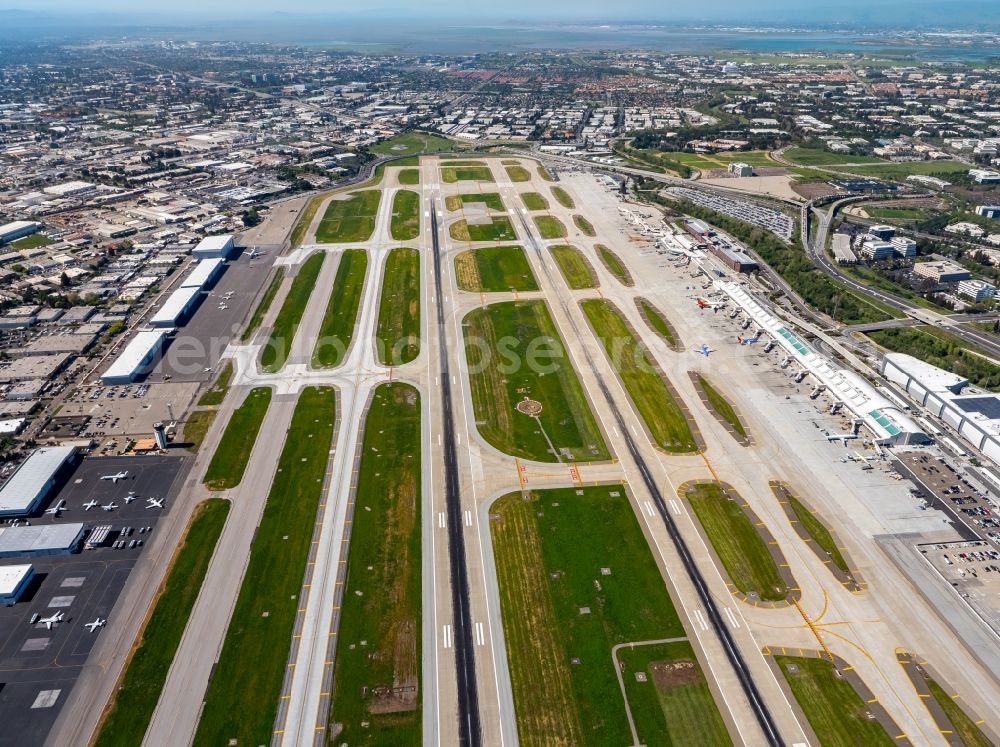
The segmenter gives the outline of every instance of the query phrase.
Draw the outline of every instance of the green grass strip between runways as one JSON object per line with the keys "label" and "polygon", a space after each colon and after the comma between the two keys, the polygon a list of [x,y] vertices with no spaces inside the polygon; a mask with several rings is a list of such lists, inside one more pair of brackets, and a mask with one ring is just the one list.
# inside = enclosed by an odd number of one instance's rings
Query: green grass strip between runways
{"label": "green grass strip between runways", "polygon": [[287,666],[294,623],[319,505],[335,425],[335,391],[329,387],[307,387],[300,393],[255,538],[245,575],[216,668],[210,684],[193,744],[197,747],[216,747],[233,743],[241,745],[267,745],[271,742],[279,698]]}
{"label": "green grass strip between runways", "polygon": [[227,425],[205,474],[203,481],[210,490],[219,491],[233,488],[241,482],[251,455],[252,450],[272,397],[272,390],[268,387],[259,387],[251,390],[241,405],[234,412]]}
{"label": "green grass strip between runways", "polygon": [[350,249],[342,252],[336,276],[318,338],[312,357],[312,367],[317,368],[326,368],[338,366],[343,362],[351,343],[359,309],[367,268],[367,251],[359,249]]}
{"label": "green grass strip between runways", "polygon": [[390,251],[386,261],[379,307],[379,313],[376,334],[377,356],[380,363],[391,366],[402,365],[416,359],[420,349],[420,257],[416,249],[398,248]]}
{"label": "green grass strip between runways", "polygon": [[302,265],[293,279],[288,293],[282,306],[277,315],[268,340],[261,351],[260,363],[265,372],[274,373],[284,365],[291,348],[293,338],[303,315],[310,296],[315,286],[326,255],[324,252],[317,252],[308,258]]}

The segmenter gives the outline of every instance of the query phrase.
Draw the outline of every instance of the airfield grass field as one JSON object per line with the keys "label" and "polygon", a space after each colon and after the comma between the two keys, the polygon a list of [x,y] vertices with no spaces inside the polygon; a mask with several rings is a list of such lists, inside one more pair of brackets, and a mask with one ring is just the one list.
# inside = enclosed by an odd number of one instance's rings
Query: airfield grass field
{"label": "airfield grass field", "polygon": [[317,368],[328,368],[340,365],[345,358],[353,336],[368,265],[367,251],[360,249],[349,249],[342,252],[337,272],[316,344],[312,354],[312,367]]}
{"label": "airfield grass field", "polygon": [[936,680],[925,674],[925,682],[933,698],[942,709],[953,727],[955,734],[966,747],[991,747],[991,742],[968,714],[961,708],[956,699],[950,696]]}
{"label": "airfield grass field", "polygon": [[530,181],[531,177],[527,169],[520,165],[508,165],[504,167],[509,177],[512,182],[525,182]]}
{"label": "airfield grass field", "polygon": [[603,244],[597,244],[595,247],[599,257],[606,268],[617,280],[627,287],[634,287],[634,281],[629,271],[618,255]]}
{"label": "airfield grass field", "polygon": [[452,223],[449,228],[450,237],[457,241],[474,242],[497,241],[513,241],[517,239],[516,233],[510,220],[506,215],[493,216],[490,223],[472,224],[463,219]]}
{"label": "airfield grass field", "polygon": [[374,230],[375,222],[382,191],[374,189],[355,192],[343,198],[336,196],[329,203],[316,232],[316,241],[320,243],[342,243],[366,241],[370,238]]}
{"label": "airfield grass field", "polygon": [[476,165],[465,166],[452,163],[441,167],[441,178],[444,183],[455,183],[461,181],[472,181],[493,182],[494,180],[489,167],[485,165],[480,166]]}
{"label": "airfield grass field", "polygon": [[[492,445],[510,455],[543,462],[570,461],[604,461],[610,456],[583,389],[544,301],[510,301],[475,309],[466,316],[463,323],[473,405],[480,434]],[[520,412],[515,407],[525,399],[540,403],[542,410],[535,415]],[[505,344],[502,357],[497,343],[505,338],[518,341],[512,345]],[[511,356],[516,357],[518,365],[509,365]]]}
{"label": "airfield grass field", "polygon": [[259,327],[279,290],[284,277],[284,268],[280,267],[276,269],[275,274],[255,309],[248,323],[241,336],[241,342],[247,342]]}
{"label": "airfield grass field", "polygon": [[321,193],[310,198],[298,217],[294,225],[289,238],[292,249],[301,245],[312,222],[320,206],[327,195]]}
{"label": "airfield grass field", "polygon": [[139,644],[128,662],[99,730],[93,747],[130,747],[141,744],[156,706],[169,670],[230,509],[230,502],[222,499],[207,499],[196,508],[182,541],[172,560],[164,583],[152,607],[152,613],[142,632]]}
{"label": "airfield grass field", "polygon": [[377,144],[370,146],[369,150],[377,155],[390,156],[408,156],[423,153],[430,153],[453,150],[460,146],[451,140],[435,134],[415,131],[410,131],[396,136]]}
{"label": "airfield grass field", "polygon": [[745,441],[747,440],[747,432],[740,418],[732,404],[701,374],[696,373],[695,377],[698,385],[704,394],[710,408],[722,421],[729,425],[737,436]]}
{"label": "airfield grass field", "polygon": [[398,173],[398,180],[400,184],[409,186],[414,185],[418,185],[420,182],[420,174],[419,169],[411,168],[402,168]]}
{"label": "airfield grass field", "polygon": [[293,628],[315,523],[335,424],[335,391],[329,387],[306,387],[300,393],[254,541],[243,582],[220,655],[209,687],[193,744],[197,747],[215,747],[235,742],[242,745],[269,744],[272,737],[277,706],[286,669]]}
{"label": "airfield grass field", "polygon": [[872,156],[835,153],[825,149],[802,147],[791,147],[784,151],[783,157],[790,162],[803,166],[841,166],[847,164],[870,164],[874,165],[888,163],[882,159]]}
{"label": "airfield grass field", "polygon": [[[824,747],[876,747],[880,745],[892,746],[895,742],[878,722],[866,717],[867,707],[850,683],[836,674],[833,664],[826,659],[775,655],[775,659],[795,698]],[[796,671],[789,671],[789,667],[794,667]]]}
{"label": "airfield grass field", "polygon": [[793,512],[800,525],[811,538],[829,557],[831,561],[842,571],[847,574],[851,574],[851,569],[829,530],[819,518],[797,498],[788,491],[786,495]]}
{"label": "airfield grass field", "polygon": [[203,482],[211,491],[219,491],[231,489],[240,483],[246,469],[254,444],[272,398],[272,391],[270,387],[258,387],[251,390],[241,405],[233,412],[204,476]]}
{"label": "airfield grass field", "polygon": [[[708,682],[698,664],[691,644],[685,640],[671,643],[621,648],[616,655],[621,664],[627,699],[637,723],[655,724],[662,720],[665,726],[664,730],[657,731],[655,744],[667,747],[722,747],[733,744],[713,697]],[[646,675],[645,681],[639,682],[635,675],[640,672]],[[654,743],[646,739],[646,745]]]}
{"label": "airfield grass field", "polygon": [[499,212],[503,212],[505,208],[501,196],[495,192],[490,193],[474,193],[446,196],[445,201],[446,209],[450,211],[457,211],[462,209],[466,205],[472,203],[482,203],[490,210]]}
{"label": "airfield grass field", "polygon": [[575,202],[566,190],[559,186],[553,186],[551,190],[554,197],[559,204],[568,209],[575,209]]}
{"label": "airfield grass field", "polygon": [[477,292],[535,291],[539,289],[538,284],[522,247],[518,246],[482,247],[466,251],[456,256],[455,261],[456,283],[461,290]]}
{"label": "airfield grass field", "polygon": [[712,153],[694,153],[682,151],[674,151],[672,152],[661,152],[661,155],[691,168],[706,171],[725,169],[732,163],[740,162],[759,167],[776,167],[781,166],[770,158],[767,151],[735,151]]}
{"label": "airfield grass field", "polygon": [[376,334],[376,353],[380,364],[392,366],[402,365],[416,359],[420,349],[420,259],[417,250],[406,248],[397,248],[390,251],[386,260],[379,306]]}
{"label": "airfield grass field", "polygon": [[277,372],[285,364],[295,332],[300,322],[311,293],[315,286],[326,255],[322,252],[316,252],[305,261],[292,281],[289,291],[273,325],[269,339],[262,349],[260,356],[260,365],[265,372],[272,373]]}
{"label": "airfield grass field", "polygon": [[574,223],[579,230],[585,235],[589,237],[596,237],[596,231],[591,222],[581,215],[574,215],[573,218]]}
{"label": "airfield grass field", "polygon": [[336,737],[336,743],[392,746],[421,744],[421,679],[421,430],[420,399],[417,390],[407,383],[387,383],[375,390],[365,423],[347,563],[347,572],[338,634],[330,721],[344,728]]}
{"label": "airfield grass field", "polygon": [[202,443],[217,414],[215,410],[196,410],[187,414],[183,426],[183,437],[188,451],[195,453],[199,451]]}
{"label": "airfield grass field", "polygon": [[636,302],[641,314],[649,327],[663,339],[671,349],[676,351],[680,349],[680,343],[679,338],[673,326],[663,314],[663,313],[645,298],[637,298]]}
{"label": "airfield grass field", "polygon": [[557,245],[549,247],[569,287],[575,290],[599,287],[599,282],[593,267],[582,252],[575,247],[568,245]]}
{"label": "airfield grass field", "polygon": [[782,577],[766,543],[738,504],[723,493],[722,488],[717,482],[690,484],[685,494],[702,527],[734,586],[745,594],[756,593],[759,599],[766,601],[785,600],[790,590]]}
{"label": "airfield grass field", "polygon": [[636,408],[659,448],[671,453],[688,453],[697,451],[697,443],[681,403],[673,395],[649,355],[612,302],[602,299],[589,299],[581,302],[581,307]]}
{"label": "airfield grass field", "polygon": [[537,192],[527,192],[520,195],[526,209],[533,211],[547,210],[549,207],[549,202],[544,196]]}
{"label": "airfield grass field", "polygon": [[[684,631],[622,485],[608,485],[512,493],[498,499],[492,506],[490,527],[494,548],[504,630],[520,743],[529,747],[554,745],[630,745],[631,737],[611,655],[612,646],[622,643],[685,637]],[[651,707],[643,693],[636,692],[636,724],[641,744],[710,744],[697,732],[721,720],[711,696],[704,693],[692,698],[683,688],[665,686],[658,694],[662,707]],[[700,676],[689,646],[657,650],[658,662],[691,662]],[[667,716],[687,706],[694,710],[683,720],[667,725]],[[630,671],[625,680],[635,680]]]}
{"label": "airfield grass field", "polygon": [[541,215],[539,216],[533,216],[533,220],[539,232],[540,236],[544,239],[552,239],[565,238],[567,235],[567,230],[564,224],[557,217],[549,215]]}
{"label": "airfield grass field", "polygon": [[553,182],[554,178],[548,170],[544,165],[540,165],[537,167],[537,171],[540,177],[545,181],[549,182]]}
{"label": "airfield grass field", "polygon": [[398,241],[407,241],[415,238],[419,235],[420,227],[419,212],[420,196],[417,192],[410,190],[400,190],[395,193],[393,201],[392,213],[390,227],[391,237]]}
{"label": "airfield grass field", "polygon": [[231,360],[226,360],[223,364],[215,381],[210,389],[206,390],[198,400],[198,406],[217,406],[221,404],[227,392],[234,372]]}

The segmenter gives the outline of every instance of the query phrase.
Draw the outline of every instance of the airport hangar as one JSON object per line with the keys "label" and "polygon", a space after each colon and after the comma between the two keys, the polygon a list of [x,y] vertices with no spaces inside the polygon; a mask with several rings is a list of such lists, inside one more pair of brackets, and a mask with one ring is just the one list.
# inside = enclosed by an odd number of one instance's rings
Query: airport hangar
{"label": "airport hangar", "polygon": [[20,565],[0,566],[0,604],[7,606],[14,606],[34,578],[34,567],[30,564],[18,564]]}
{"label": "airport hangar", "polygon": [[38,448],[17,468],[0,489],[0,517],[23,517],[33,514],[49,494],[67,467],[72,465],[76,460],[77,450],[75,446],[53,446]]}
{"label": "airport hangar", "polygon": [[139,331],[127,345],[115,360],[101,376],[102,383],[107,385],[132,383],[160,350],[163,342],[172,329],[157,328]]}
{"label": "airport hangar", "polygon": [[82,522],[26,526],[0,527],[0,558],[72,554],[78,549],[87,530]]}
{"label": "airport hangar", "polygon": [[898,445],[931,443],[927,433],[897,405],[879,393],[877,389],[856,372],[836,367],[824,356],[813,350],[780,320],[771,314],[737,283],[720,283],[722,289],[757,325],[761,331],[767,334],[822,387],[851,411],[855,417],[873,433],[877,443]]}
{"label": "airport hangar", "polygon": [[953,427],[963,439],[995,463],[1000,463],[1000,395],[978,390],[963,395],[962,391],[969,387],[969,380],[905,354],[888,353],[883,356],[880,373],[889,381],[898,384],[916,401],[928,411]]}

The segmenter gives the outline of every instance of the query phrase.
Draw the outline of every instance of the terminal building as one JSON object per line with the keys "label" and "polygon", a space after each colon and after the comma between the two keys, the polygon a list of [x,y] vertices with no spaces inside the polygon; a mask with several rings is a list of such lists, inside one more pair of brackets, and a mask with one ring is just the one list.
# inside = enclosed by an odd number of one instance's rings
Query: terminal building
{"label": "terminal building", "polygon": [[77,551],[86,533],[86,529],[83,523],[60,523],[34,526],[0,527],[0,558],[70,554]]}
{"label": "terminal building", "polygon": [[194,249],[192,253],[196,259],[229,258],[235,250],[234,238],[232,234],[205,237]]}
{"label": "terminal building", "polygon": [[101,377],[101,382],[107,385],[132,383],[139,376],[160,350],[164,340],[170,330],[160,328],[158,329],[142,330],[135,335]]}
{"label": "terminal building", "polygon": [[853,371],[836,367],[825,357],[811,348],[779,319],[768,311],[739,284],[724,282],[719,286],[757,325],[763,334],[770,335],[780,347],[812,377],[816,385],[824,385],[828,393],[839,401],[864,425],[873,433],[878,443],[896,445],[929,443],[930,438],[900,407],[887,399],[869,382]]}
{"label": "terminal building", "polygon": [[77,451],[73,446],[39,447],[16,469],[0,490],[0,517],[21,517],[30,515],[36,511],[65,472],[75,462]]}
{"label": "terminal building", "polygon": [[900,386],[917,402],[932,414],[952,426],[964,440],[994,462],[1000,465],[1000,395],[986,392],[961,393],[969,384],[968,380],[906,354],[888,353],[882,358],[881,373],[888,380]]}
{"label": "terminal building", "polygon": [[30,563],[18,565],[0,566],[0,604],[7,606],[14,606],[34,578],[34,568]]}

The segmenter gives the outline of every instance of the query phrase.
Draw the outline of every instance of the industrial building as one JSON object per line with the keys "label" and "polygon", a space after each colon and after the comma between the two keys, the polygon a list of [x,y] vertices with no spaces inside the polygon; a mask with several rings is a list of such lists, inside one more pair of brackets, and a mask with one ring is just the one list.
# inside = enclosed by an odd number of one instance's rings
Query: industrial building
{"label": "industrial building", "polygon": [[189,315],[200,299],[201,290],[200,286],[182,286],[169,295],[162,305],[149,320],[150,326],[158,328],[167,328],[180,326],[184,318]]}
{"label": "industrial building", "polygon": [[719,286],[757,325],[763,334],[770,335],[780,347],[812,377],[817,386],[823,385],[828,393],[841,402],[864,425],[873,433],[878,443],[899,445],[927,443],[931,440],[924,431],[896,405],[880,394],[872,384],[853,371],[835,367],[826,357],[813,350],[780,320],[769,312],[739,284],[724,282]]}
{"label": "industrial building", "polygon": [[83,523],[59,523],[33,526],[0,527],[0,558],[7,557],[38,556],[69,554],[78,550],[81,542],[86,533],[86,529]]}
{"label": "industrial building", "polygon": [[159,351],[164,340],[170,330],[162,329],[141,330],[135,335],[101,377],[101,382],[107,385],[116,384],[125,384],[133,382]]}
{"label": "industrial building", "polygon": [[984,392],[960,394],[968,385],[968,380],[906,354],[888,353],[883,358],[880,371],[886,379],[904,388],[907,393],[924,408],[953,427],[961,437],[988,458],[1000,465],[1000,395]]}
{"label": "industrial building", "polygon": [[209,287],[218,276],[225,266],[225,260],[219,257],[202,260],[196,263],[194,267],[188,275],[182,280],[181,287],[195,287],[202,289]]}
{"label": "industrial building", "polygon": [[41,223],[33,221],[15,221],[0,226],[0,245],[16,240],[40,231],[42,227]]}
{"label": "industrial building", "polygon": [[0,490],[0,517],[16,517],[27,516],[35,512],[48,495],[66,469],[75,461],[77,450],[72,446],[39,447],[16,469]]}
{"label": "industrial building", "polygon": [[729,164],[728,169],[728,173],[737,177],[750,177],[754,175],[753,167],[749,164],[741,162],[734,162]]}
{"label": "industrial building", "polygon": [[224,234],[204,238],[194,249],[192,253],[196,259],[227,258],[231,255],[235,248],[234,242],[234,238],[232,234]]}
{"label": "industrial building", "polygon": [[962,266],[947,260],[938,260],[934,261],[922,262],[914,264],[914,273],[919,276],[931,279],[939,283],[955,283],[971,278],[971,273]]}
{"label": "industrial building", "polygon": [[34,577],[34,567],[30,564],[19,564],[21,565],[0,566],[0,603],[6,606],[14,606],[17,602]]}
{"label": "industrial building", "polygon": [[960,282],[957,289],[959,295],[967,298],[976,303],[980,303],[996,296],[996,287],[989,283],[978,279],[968,279]]}
{"label": "industrial building", "polygon": [[832,238],[832,249],[834,257],[838,264],[844,265],[857,263],[857,257],[851,247],[851,235],[842,233],[835,233]]}

